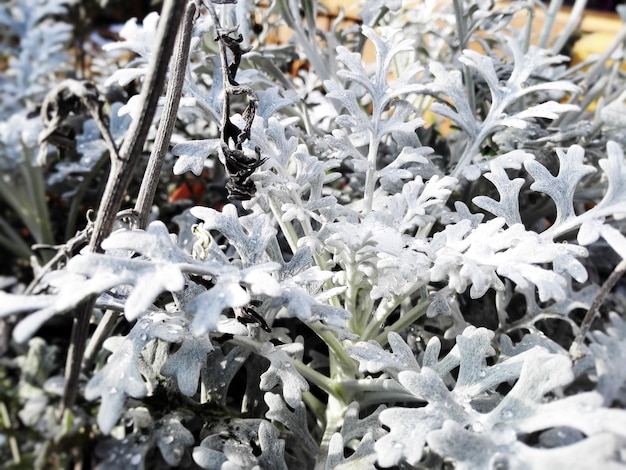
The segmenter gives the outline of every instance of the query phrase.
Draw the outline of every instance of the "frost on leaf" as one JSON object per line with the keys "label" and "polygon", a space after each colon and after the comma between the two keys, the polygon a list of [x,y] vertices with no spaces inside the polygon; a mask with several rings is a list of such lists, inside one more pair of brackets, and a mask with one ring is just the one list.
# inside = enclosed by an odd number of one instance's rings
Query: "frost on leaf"
{"label": "frost on leaf", "polygon": [[303,352],[303,346],[299,343],[294,343],[278,346],[274,346],[268,342],[260,348],[259,353],[265,357],[270,361],[270,366],[261,376],[260,389],[268,391],[279,385],[282,387],[282,396],[287,404],[292,408],[296,408],[300,404],[302,404],[302,393],[309,390],[308,383],[295,368],[291,362],[290,356],[301,356]]}
{"label": "frost on leaf", "polygon": [[160,372],[165,376],[175,377],[180,391],[184,396],[191,396],[195,394],[200,376],[200,372],[206,363],[207,357],[213,349],[210,340],[206,337],[194,337],[189,334],[182,342],[178,350],[171,354],[163,365]]}
{"label": "frost on leaf", "polygon": [[[359,406],[357,402],[353,402],[347,407],[340,432],[333,434],[329,446],[328,456],[325,467],[328,470],[369,469],[374,470],[377,457],[374,447],[375,441],[386,433],[379,421],[379,415],[385,406],[381,406],[372,413],[363,419],[359,419]],[[356,442],[359,444],[350,444]]]}
{"label": "frost on leaf", "polygon": [[291,432],[296,446],[304,452],[309,459],[315,458],[318,454],[320,448],[309,432],[306,415],[306,409],[303,402],[299,402],[294,408],[290,408],[281,397],[280,395],[269,392],[265,393],[265,401],[269,408],[265,416],[269,420],[277,422],[283,425]]}
{"label": "frost on leaf", "polygon": [[498,191],[500,196],[500,202],[486,196],[477,196],[471,201],[479,207],[490,212],[496,216],[504,218],[508,226],[512,226],[519,223],[522,223],[519,208],[519,192],[524,183],[522,178],[509,179],[504,169],[494,160],[490,164],[491,172],[484,174],[485,178],[492,182]]}
{"label": "frost on leaf", "polygon": [[[479,225],[473,229],[469,220],[465,219],[449,225],[441,232],[435,233],[430,248],[434,256],[430,276],[432,282],[447,280],[449,287],[461,293],[470,286],[470,297],[475,298],[483,296],[489,288],[501,290],[505,287],[499,276],[508,278],[521,288],[535,285],[541,301],[553,300],[560,301],[565,300],[567,281],[564,274],[568,274],[581,283],[587,279],[586,270],[576,258],[587,255],[587,250],[577,245],[556,243],[531,231],[527,231],[522,224],[516,224],[506,229],[501,228],[506,221],[500,217]],[[545,263],[553,263],[553,269],[546,268]]]}
{"label": "frost on leaf", "polygon": [[177,412],[173,412],[160,419],[156,426],[158,426],[154,433],[157,447],[166,463],[171,466],[176,466],[180,465],[186,449],[195,443],[193,434],[181,423],[182,417]]}
{"label": "frost on leaf", "polygon": [[[398,382],[416,397],[427,402],[426,406],[417,409],[389,408],[381,412],[380,421],[391,431],[376,442],[379,466],[388,467],[404,462],[414,466],[421,459],[426,446],[444,458],[454,459],[463,468],[480,468],[486,462],[518,462],[521,468],[532,468],[540,452],[545,452],[546,458],[556,455],[567,455],[564,451],[571,442],[566,433],[556,443],[557,449],[544,449],[532,448],[520,441],[524,436],[553,429],[574,429],[580,431],[581,442],[576,444],[585,447],[584,439],[608,443],[617,451],[619,440],[626,436],[626,411],[603,408],[600,394],[591,392],[555,399],[552,394],[569,384],[574,378],[571,361],[567,355],[551,352],[537,345],[512,356],[504,356],[492,366],[487,365],[485,359],[490,353],[492,333],[484,329],[468,328],[458,339],[455,348],[439,362],[436,357],[438,350],[437,344],[425,353],[421,372],[405,371],[398,374]],[[501,400],[496,390],[501,384],[514,382],[512,389]],[[605,448],[584,462],[589,462],[600,454],[605,461],[608,456]],[[456,380],[447,374],[458,365],[459,369]],[[457,438],[473,445],[459,446]],[[453,383],[451,391],[445,384],[444,379]],[[463,433],[452,434],[461,428]]]}
{"label": "frost on leaf", "polygon": [[203,169],[210,164],[209,156],[213,154],[216,154],[220,148],[220,139],[207,139],[205,140],[196,140],[177,144],[172,149],[172,154],[178,157],[173,169],[174,175],[179,175],[189,171],[198,176],[202,173]]}
{"label": "frost on leaf", "polygon": [[388,341],[393,352],[385,351],[378,342],[372,340],[367,342],[359,342],[350,347],[346,350],[351,357],[359,362],[359,371],[366,372],[375,374],[384,371],[392,377],[397,378],[397,375],[400,371],[409,370],[420,372],[420,367],[411,349],[398,334],[394,332],[390,332],[388,336]]}
{"label": "frost on leaf", "polygon": [[201,379],[206,395],[207,400],[226,406],[226,401],[228,397],[228,391],[232,381],[235,376],[243,366],[250,354],[248,351],[236,346],[225,354],[221,349],[217,349],[209,355],[205,366],[201,371]]}
{"label": "frost on leaf", "polygon": [[179,317],[173,317],[163,312],[155,312],[140,318],[130,332],[125,338],[110,338],[107,343],[115,345],[114,351],[103,368],[96,373],[88,382],[85,389],[85,396],[86,400],[102,399],[98,415],[98,424],[104,434],[108,434],[116,424],[123,410],[126,397],[141,398],[147,395],[148,389],[141,373],[140,358],[142,350],[146,344],[153,339],[160,339],[169,343],[181,342],[184,334],[184,321]]}
{"label": "frost on leaf", "polygon": [[575,216],[573,205],[574,193],[578,184],[583,177],[595,171],[593,167],[583,164],[584,149],[576,144],[567,149],[567,153],[560,149],[556,150],[559,160],[559,172],[556,176],[552,176],[549,171],[537,161],[528,161],[524,163],[526,169],[535,180],[531,187],[532,190],[545,193],[553,199],[556,205],[557,217],[553,225],[557,226],[567,221]]}
{"label": "frost on leaf", "polygon": [[118,470],[122,468],[130,470],[144,470],[147,456],[152,449],[152,443],[150,439],[146,439],[146,436],[140,433],[133,433],[119,440],[112,438],[99,442],[95,449],[95,455],[101,459],[97,467],[100,470]]}
{"label": "frost on leaf", "polygon": [[[142,27],[138,26],[136,18],[128,20],[119,33],[122,41],[114,43],[109,43],[103,46],[105,50],[110,51],[124,49],[129,50],[135,53],[140,57],[142,62],[147,62],[156,43],[156,37],[157,25],[159,17],[159,13],[153,12],[144,18]],[[117,82],[122,86],[124,86],[135,78],[142,76],[146,73],[146,68],[133,67],[131,68],[121,69],[112,74],[105,83],[107,86]]]}
{"label": "frost on leaf", "polygon": [[[192,456],[195,463],[201,468],[210,470],[217,469],[247,469],[258,468],[287,469],[284,460],[284,442],[278,439],[277,432],[270,423],[260,419],[244,419],[232,418],[211,423],[203,432],[206,436],[199,445],[193,449]],[[260,448],[261,454],[257,453]]]}

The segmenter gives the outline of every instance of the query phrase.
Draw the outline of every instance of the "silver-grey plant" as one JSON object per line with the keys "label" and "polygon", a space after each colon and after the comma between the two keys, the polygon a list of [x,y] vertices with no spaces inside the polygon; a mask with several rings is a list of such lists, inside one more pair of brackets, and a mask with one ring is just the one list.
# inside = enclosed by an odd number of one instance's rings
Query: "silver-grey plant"
{"label": "silver-grey plant", "polygon": [[[9,393],[10,376],[5,373],[0,391],[17,410],[1,407],[0,455],[18,465],[20,453],[39,453],[39,467],[93,462],[97,468],[317,469],[438,468],[480,469],[626,468],[626,340],[624,291],[618,280],[626,267],[626,185],[623,52],[626,26],[605,54],[571,65],[563,38],[549,43],[552,20],[562,2],[519,1],[503,5],[486,2],[363,2],[360,22],[346,28],[341,16],[325,31],[315,25],[323,6],[314,1],[274,0],[268,4],[241,0],[167,1],[161,17],[152,12],[140,27],[134,19],[120,30],[121,41],[105,46],[106,51],[130,50],[136,59],[96,83],[100,92],[155,78],[155,57],[174,49],[165,93],[150,128],[141,99],[156,105],[158,96],[145,85],[141,94],[109,109],[133,121],[121,144],[125,120],[111,114],[111,128],[99,143],[93,132],[109,108],[67,86],[56,96],[59,129],[65,116],[88,111],[79,163],[50,168],[51,182],[58,183],[75,170],[88,174],[108,151],[113,171],[97,219],[39,271],[33,284],[0,291],[0,314],[15,340],[5,359],[22,367],[18,391]],[[177,174],[213,175],[207,186],[230,194],[224,205],[186,207],[168,220],[158,220],[167,207],[152,208],[162,167]],[[135,206],[115,215],[130,183],[121,170],[146,139],[153,152]],[[51,320],[75,316],[70,349],[38,333]],[[20,442],[8,423],[18,418],[39,435],[41,442]],[[534,38],[534,9],[545,9],[547,27]],[[287,26],[293,32],[287,44],[271,43],[271,35]],[[164,45],[161,29],[178,31],[178,46]],[[95,450],[87,457],[75,451],[87,439]],[[59,358],[71,357],[61,378]],[[18,6],[0,7],[0,20]],[[187,3],[184,19],[171,12]],[[585,1],[577,1],[572,16],[583,10]],[[44,357],[46,346],[60,357]],[[512,19],[526,15],[520,29]],[[13,143],[1,133],[3,149]]]}

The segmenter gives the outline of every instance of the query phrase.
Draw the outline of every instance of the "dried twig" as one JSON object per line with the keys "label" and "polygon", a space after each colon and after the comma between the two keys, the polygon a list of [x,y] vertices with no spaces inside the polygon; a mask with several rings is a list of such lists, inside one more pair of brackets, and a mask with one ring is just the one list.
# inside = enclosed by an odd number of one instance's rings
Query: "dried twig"
{"label": "dried twig", "polygon": [[[208,8],[214,22],[220,54],[221,68],[224,86],[224,95],[222,107],[221,139],[222,143],[221,147],[225,158],[225,166],[230,179],[226,186],[229,200],[249,200],[254,196],[256,189],[254,183],[250,178],[256,169],[264,163],[265,159],[261,158],[260,149],[255,148],[255,157],[248,157],[243,150],[243,143],[250,138],[250,131],[255,116],[258,97],[251,87],[239,84],[235,78],[243,55],[250,50],[241,46],[243,39],[240,34],[236,37],[231,36],[237,29],[225,29],[221,25],[213,4],[209,2]],[[248,104],[242,114],[246,125],[241,129],[230,120],[230,99],[231,95],[245,95],[248,99]],[[228,55],[229,51],[232,58],[229,64]]]}
{"label": "dried twig", "polygon": [[143,178],[135,208],[138,218],[138,228],[145,228],[156,191],[165,155],[169,145],[177,114],[182,91],[189,54],[191,38],[193,30],[193,24],[196,12],[196,6],[194,2],[189,2],[186,7],[183,24],[178,37],[171,77],[168,86],[161,120],[147,167]]}
{"label": "dried twig", "polygon": [[[99,253],[101,243],[110,233],[141,153],[153,119],[159,97],[163,89],[169,61],[172,55],[175,39],[183,13],[177,0],[165,0],[157,32],[157,45],[153,53],[140,95],[139,106],[144,110],[132,123],[118,155],[111,155],[111,168],[89,246],[91,251]],[[75,401],[80,370],[88,333],[88,327],[95,300],[93,298],[86,301],[77,308],[77,313],[74,319],[66,365],[65,377],[66,381],[62,404],[64,409],[71,407]]]}
{"label": "dried twig", "polygon": [[579,331],[570,349],[570,355],[576,360],[581,358],[585,355],[582,351],[582,344],[587,335],[592,324],[598,313],[599,309],[612,289],[626,271],[626,260],[622,260],[614,269],[602,286],[600,291],[587,312],[583,320]]}

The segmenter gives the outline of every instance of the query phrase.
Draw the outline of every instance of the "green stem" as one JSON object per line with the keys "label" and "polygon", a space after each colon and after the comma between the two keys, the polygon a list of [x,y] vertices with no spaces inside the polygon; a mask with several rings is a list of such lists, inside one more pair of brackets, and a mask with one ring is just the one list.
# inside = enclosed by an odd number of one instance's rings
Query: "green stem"
{"label": "green stem", "polygon": [[304,378],[324,391],[330,396],[334,396],[340,399],[340,396],[335,382],[323,374],[309,367],[300,361],[291,358],[290,362]]}
{"label": "green stem", "polygon": [[0,218],[0,244],[4,246],[15,255],[21,258],[28,259],[33,254],[28,244],[24,242],[24,241],[9,223],[4,220],[5,219]]}
{"label": "green stem", "polygon": [[325,419],[325,415],[326,405],[322,402],[310,392],[304,392],[302,395],[303,402],[315,416],[318,421],[321,425],[324,425]]}
{"label": "green stem", "polygon": [[[307,323],[308,327],[312,330],[325,342],[329,349],[329,354],[331,361],[331,377],[334,379],[336,378],[336,373],[345,373],[347,376],[356,373],[357,369],[355,362],[346,352],[344,347],[337,337],[331,332],[323,329],[321,323]],[[338,361],[334,364],[332,361]]]}
{"label": "green stem", "polygon": [[427,308],[430,302],[427,300],[423,300],[417,304],[391,325],[384,329],[385,330],[373,339],[382,345],[387,344],[388,338],[388,334],[391,332],[397,332],[402,330],[413,323],[426,313]]}
{"label": "green stem", "polygon": [[378,175],[376,167],[377,164],[378,150],[380,142],[379,138],[375,135],[378,125],[379,115],[375,116],[374,130],[370,130],[370,140],[367,159],[368,163],[366,174],[362,214],[365,217],[370,213],[373,205],[374,193]]}
{"label": "green stem", "polygon": [[290,222],[286,222],[282,220],[282,211],[278,206],[274,198],[271,194],[268,194],[268,200],[270,207],[275,219],[279,226],[293,254],[297,252],[297,242],[299,238],[293,226]]}
{"label": "green stem", "polygon": [[[21,459],[18,442],[14,436],[9,436],[9,445],[13,462],[16,465],[20,464]],[[10,429],[11,425],[10,416],[6,404],[2,401],[0,401],[0,418],[2,419],[3,423],[5,429]]]}
{"label": "green stem", "polygon": [[32,183],[33,193],[39,228],[41,235],[43,241],[39,243],[54,244],[55,240],[51,224],[50,214],[48,208],[46,192],[46,185],[42,169],[39,167],[34,167],[29,164],[29,171]]}
{"label": "green stem", "polygon": [[361,341],[366,341],[373,338],[380,328],[380,326],[404,300],[409,298],[423,286],[420,282],[407,288],[403,293],[386,302],[381,302],[364,332],[361,336]]}
{"label": "green stem", "polygon": [[20,173],[24,181],[24,185],[21,189],[25,191],[24,200],[19,201],[20,206],[29,207],[30,217],[26,217],[23,221],[31,233],[37,243],[54,245],[54,239],[52,232],[46,200],[45,185],[42,174],[41,168],[32,166],[29,157],[29,150],[23,145],[23,150],[25,158],[24,163],[20,165]]}

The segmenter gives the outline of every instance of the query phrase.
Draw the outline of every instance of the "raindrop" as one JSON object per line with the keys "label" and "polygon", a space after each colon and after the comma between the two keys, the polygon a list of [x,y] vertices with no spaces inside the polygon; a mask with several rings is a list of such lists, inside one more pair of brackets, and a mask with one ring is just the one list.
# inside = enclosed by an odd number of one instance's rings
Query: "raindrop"
{"label": "raindrop", "polygon": [[165,444],[170,444],[174,441],[174,437],[170,435],[163,437],[162,442]]}
{"label": "raindrop", "polygon": [[133,465],[138,465],[141,461],[142,459],[141,454],[137,453],[139,454],[135,454],[131,457],[130,462]]}

